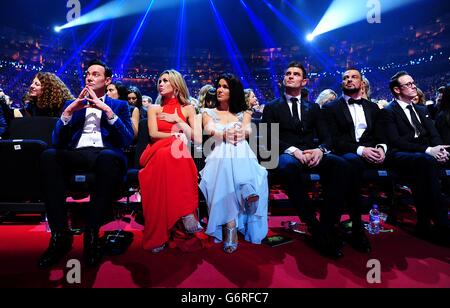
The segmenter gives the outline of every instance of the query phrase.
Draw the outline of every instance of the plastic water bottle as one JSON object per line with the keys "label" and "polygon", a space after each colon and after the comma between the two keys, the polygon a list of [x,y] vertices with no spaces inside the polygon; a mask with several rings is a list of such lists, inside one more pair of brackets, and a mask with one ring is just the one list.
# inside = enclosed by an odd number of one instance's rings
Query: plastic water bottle
{"label": "plastic water bottle", "polygon": [[380,230],[380,213],[378,209],[378,205],[374,204],[372,209],[370,210],[369,215],[369,221],[368,232],[371,234],[379,234]]}

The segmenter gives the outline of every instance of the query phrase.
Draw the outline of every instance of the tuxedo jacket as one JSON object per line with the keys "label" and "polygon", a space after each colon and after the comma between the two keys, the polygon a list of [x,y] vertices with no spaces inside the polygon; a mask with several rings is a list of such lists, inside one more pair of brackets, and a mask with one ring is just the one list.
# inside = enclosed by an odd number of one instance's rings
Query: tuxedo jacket
{"label": "tuxedo jacket", "polygon": [[[293,119],[289,106],[284,95],[280,98],[276,99],[270,103],[266,104],[263,112],[262,123],[272,124],[273,123],[279,123],[279,137],[280,154],[284,153],[286,149],[293,146],[303,150],[316,148],[320,144],[324,148],[329,149],[331,141],[322,113],[318,105],[304,100],[301,101],[301,121],[297,126]],[[269,139],[277,137],[269,135],[271,130],[268,126]],[[319,140],[319,143],[315,142],[316,136]]]}
{"label": "tuxedo jacket", "polygon": [[380,111],[380,128],[381,126],[387,139],[388,145],[393,151],[410,152],[425,152],[428,147],[443,144],[432,119],[425,106],[413,105],[425,130],[425,133],[415,139],[415,130],[405,113],[396,100],[393,100],[390,104]]}
{"label": "tuxedo jacket", "polygon": [[[106,96],[105,102],[112,110],[118,118],[113,125],[109,124],[106,114],[102,111],[101,122],[101,133],[104,146],[111,149],[122,149],[127,147],[132,143],[134,134],[133,132],[128,103],[124,101],[112,99]],[[61,119],[58,120],[52,135],[52,140],[54,147],[66,149],[74,149],[77,145],[83,131],[86,115],[86,108],[73,113],[71,121],[66,126]],[[64,110],[74,101],[67,101],[62,110]]]}
{"label": "tuxedo jacket", "polygon": [[338,154],[351,153],[356,153],[359,146],[374,147],[378,144],[385,144],[386,141],[378,125],[378,118],[380,114],[380,110],[377,105],[367,100],[363,99],[362,104],[366,121],[367,127],[358,143],[356,140],[354,123],[348,106],[343,96],[331,102],[327,103],[322,106],[322,111],[324,115],[332,141],[333,150]]}

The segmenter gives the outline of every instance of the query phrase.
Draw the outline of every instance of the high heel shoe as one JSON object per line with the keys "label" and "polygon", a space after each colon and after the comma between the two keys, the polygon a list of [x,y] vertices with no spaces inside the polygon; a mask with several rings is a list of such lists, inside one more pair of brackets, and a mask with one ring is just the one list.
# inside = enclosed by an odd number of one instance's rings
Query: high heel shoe
{"label": "high heel shoe", "polygon": [[158,253],[162,251],[166,248],[166,243],[165,243],[160,246],[156,247],[152,249],[151,250],[152,253]]}
{"label": "high heel shoe", "polygon": [[[224,240],[223,249],[225,253],[230,253],[228,254],[234,253],[237,249],[238,245],[237,238],[237,228],[235,227],[230,228],[225,226],[224,226],[223,230],[225,234],[224,235]],[[235,241],[232,240],[235,239]]]}
{"label": "high heel shoe", "polygon": [[258,205],[259,197],[258,193],[257,195],[255,191],[255,190],[251,184],[242,184],[240,188],[241,193],[242,197],[244,200],[244,209],[246,214],[248,215],[252,215],[256,213]]}
{"label": "high heel shoe", "polygon": [[182,220],[185,230],[186,233],[192,234],[194,233],[203,231],[203,228],[193,214],[190,214],[183,217],[182,216]]}

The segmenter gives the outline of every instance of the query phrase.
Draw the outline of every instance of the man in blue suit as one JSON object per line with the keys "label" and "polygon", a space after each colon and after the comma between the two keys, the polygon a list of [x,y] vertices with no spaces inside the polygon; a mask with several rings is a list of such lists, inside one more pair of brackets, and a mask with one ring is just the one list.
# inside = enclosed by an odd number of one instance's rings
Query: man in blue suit
{"label": "man in blue suit", "polygon": [[126,158],[122,150],[128,146],[133,141],[133,131],[127,102],[111,99],[105,95],[106,86],[111,83],[112,75],[112,70],[102,62],[96,60],[89,63],[85,77],[86,86],[75,100],[67,102],[64,106],[61,118],[57,122],[52,137],[54,147],[44,152],[41,158],[42,182],[48,219],[52,234],[48,248],[39,261],[38,265],[43,268],[47,268],[57,263],[70,251],[73,241],[73,237],[68,228],[67,213],[65,202],[66,182],[71,174],[78,171],[89,171],[95,174],[96,182],[93,186],[86,221],[86,229],[84,235],[84,260],[87,265],[93,266],[99,264],[102,254],[99,238],[99,229],[103,221],[103,214],[113,201],[114,195],[123,179],[126,172]]}

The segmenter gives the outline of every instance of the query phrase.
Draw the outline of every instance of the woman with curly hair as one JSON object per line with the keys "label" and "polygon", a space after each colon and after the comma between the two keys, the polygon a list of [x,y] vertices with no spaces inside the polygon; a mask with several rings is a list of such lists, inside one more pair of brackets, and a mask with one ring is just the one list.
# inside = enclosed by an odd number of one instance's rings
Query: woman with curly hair
{"label": "woman with curly hair", "polygon": [[74,98],[70,91],[61,79],[53,73],[47,72],[38,72],[34,78],[27,94],[30,99],[30,103],[25,107],[25,111],[31,116],[44,116],[59,117],[61,114],[61,106],[68,100],[73,100]]}

